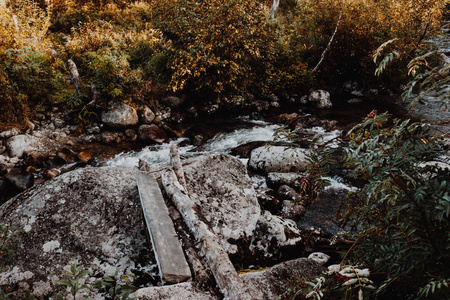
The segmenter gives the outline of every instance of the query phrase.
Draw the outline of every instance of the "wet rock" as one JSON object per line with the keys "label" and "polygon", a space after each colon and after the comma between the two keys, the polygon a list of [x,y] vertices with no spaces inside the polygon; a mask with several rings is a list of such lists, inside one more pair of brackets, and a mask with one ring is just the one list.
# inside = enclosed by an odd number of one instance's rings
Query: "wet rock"
{"label": "wet rock", "polygon": [[301,205],[292,201],[288,200],[284,200],[282,203],[281,215],[285,218],[287,219],[291,219],[295,221],[299,220],[301,217],[305,215],[306,211],[306,209]]}
{"label": "wet rock", "polygon": [[78,153],[77,157],[81,162],[85,162],[86,163],[92,159],[92,155],[90,151],[84,150],[86,151],[83,151],[79,153]]}
{"label": "wet rock", "polygon": [[278,192],[279,195],[286,199],[297,201],[300,197],[300,195],[296,190],[291,187],[287,185],[283,185],[279,187]]}
{"label": "wet rock", "polygon": [[363,100],[359,98],[353,98],[349,100],[346,102],[349,104],[359,104],[363,102]]}
{"label": "wet rock", "polygon": [[140,140],[145,141],[155,142],[161,144],[166,141],[168,141],[168,137],[165,131],[154,124],[149,124],[151,125],[142,125],[139,127],[138,134]]}
{"label": "wet rock", "polygon": [[288,114],[287,113],[279,115],[275,118],[276,121],[281,123],[290,124],[298,119],[301,115],[300,115],[297,113],[292,113]]}
{"label": "wet rock", "polygon": [[235,156],[239,156],[241,158],[249,158],[250,156],[251,151],[252,151],[257,148],[261,147],[267,144],[266,142],[260,141],[253,141],[255,142],[250,142],[239,146],[234,148],[231,150],[231,154]]}
{"label": "wet rock", "polygon": [[101,118],[102,122],[107,125],[113,127],[126,127],[135,125],[139,122],[138,116],[136,110],[127,104],[122,103],[120,104],[114,104],[106,111],[102,113]]}
{"label": "wet rock", "polygon": [[17,135],[8,139],[6,143],[6,146],[11,157],[16,157],[21,158],[23,155],[25,151],[30,150],[33,148],[37,141],[33,136],[29,135]]}
{"label": "wet rock", "polygon": [[211,115],[217,112],[218,112],[219,108],[219,106],[220,105],[216,104],[209,103],[202,107],[202,110],[209,115]]}
{"label": "wet rock", "polygon": [[99,125],[97,124],[91,124],[93,125],[88,125],[85,129],[86,133],[89,134],[99,134],[101,131],[101,129]]}
{"label": "wet rock", "polygon": [[281,146],[268,146],[270,147],[263,146],[255,149],[250,153],[249,166],[252,170],[265,173],[276,172],[282,172],[286,173],[293,172],[301,172],[306,170],[306,165],[307,161],[306,157],[307,151],[306,149]]}
{"label": "wet rock", "polygon": [[[12,201],[0,206],[1,223],[13,225],[22,230],[19,235],[23,245],[9,271],[3,272],[0,281],[1,286],[6,283],[26,285],[40,298],[51,297],[60,292],[65,298],[69,296],[70,291],[56,282],[65,278],[64,273],[70,271],[71,264],[76,263],[83,266],[97,276],[112,275],[118,266],[125,273],[133,272],[138,266],[138,253],[147,253],[146,237],[140,232],[144,230],[142,215],[133,168],[84,168],[60,175],[54,179],[35,186]],[[96,297],[88,290],[82,290],[80,297]],[[98,278],[91,275],[86,280],[91,283]]]}
{"label": "wet rock", "polygon": [[172,108],[177,108],[181,106],[184,102],[184,100],[185,99],[174,96],[170,96],[163,99],[163,103]]}
{"label": "wet rock", "polygon": [[66,125],[65,121],[59,118],[55,118],[53,121],[54,126],[57,128],[62,128]]}
{"label": "wet rock", "polygon": [[48,170],[47,170],[43,172],[43,177],[48,180],[50,180],[58,176],[60,172],[56,170],[52,169]]}
{"label": "wet rock", "polygon": [[316,105],[317,108],[332,108],[332,103],[330,99],[330,95],[329,92],[322,90],[313,90],[310,94],[308,100]]}
{"label": "wet rock", "polygon": [[278,299],[280,295],[286,292],[290,287],[289,282],[295,281],[301,278],[312,278],[321,274],[327,269],[312,259],[302,258],[292,260],[274,266],[269,269],[257,272],[252,272],[240,274],[240,276],[249,290],[253,298],[253,299],[264,300],[269,300]]}
{"label": "wet rock", "polygon": [[199,146],[203,144],[204,140],[204,139],[203,135],[199,134],[195,134],[197,135],[194,135],[193,140],[193,145],[195,146]]}
{"label": "wet rock", "polygon": [[0,146],[0,155],[1,155],[6,152],[7,148],[6,150],[6,146]]}
{"label": "wet rock", "polygon": [[313,260],[320,264],[321,265],[325,265],[323,264],[327,263],[330,258],[330,256],[321,252],[314,252],[309,255],[308,258]]}
{"label": "wet rock", "polygon": [[269,212],[265,211],[258,220],[257,226],[249,248],[255,257],[261,259],[279,259],[282,255],[295,249],[297,256],[301,254],[303,240],[299,229],[294,221],[289,219],[284,219],[278,216],[273,215]]}
{"label": "wet rock", "polygon": [[124,133],[126,137],[129,141],[136,141],[138,137],[138,136],[135,130],[133,129],[126,129]]}
{"label": "wet rock", "polygon": [[27,189],[33,186],[34,182],[34,175],[31,173],[24,171],[23,171],[19,168],[14,168],[5,176],[9,181],[12,184],[18,189],[22,191]]}
{"label": "wet rock", "polygon": [[139,111],[139,115],[140,121],[142,124],[150,124],[154,121],[155,117],[156,117],[154,112],[147,106],[145,106]]}
{"label": "wet rock", "polygon": [[9,138],[20,134],[20,130],[17,128],[13,128],[5,131],[0,132],[0,138]]}
{"label": "wet rock", "polygon": [[283,185],[287,185],[296,188],[302,187],[301,186],[302,181],[305,176],[304,174],[292,173],[288,173],[272,172],[267,175],[267,185],[272,188],[277,189],[281,186]]}
{"label": "wet rock", "polygon": [[102,143],[107,144],[118,143],[121,141],[119,133],[115,132],[112,132],[106,131],[101,133],[101,139]]}
{"label": "wet rock", "polygon": [[223,247],[230,253],[236,252],[237,248],[234,243],[250,238],[254,233],[260,214],[260,207],[257,200],[255,191],[252,186],[252,182],[245,167],[240,160],[229,155],[221,154],[214,154],[199,157],[188,160],[184,166],[185,176],[190,197],[199,207],[204,217],[216,234],[223,238]]}
{"label": "wet rock", "polygon": [[152,121],[157,124],[164,120],[166,120],[170,118],[172,114],[172,111],[170,107],[166,107],[166,108],[159,110],[155,115],[155,119]]}
{"label": "wet rock", "polygon": [[258,201],[262,209],[270,212],[273,214],[278,214],[282,207],[282,201],[275,195],[275,191],[274,191],[270,189],[259,188],[256,190],[257,194]]}
{"label": "wet rock", "polygon": [[57,159],[60,163],[65,164],[74,162],[75,158],[74,159],[74,154],[71,150],[67,148],[63,148],[62,150],[57,152],[56,157]]}

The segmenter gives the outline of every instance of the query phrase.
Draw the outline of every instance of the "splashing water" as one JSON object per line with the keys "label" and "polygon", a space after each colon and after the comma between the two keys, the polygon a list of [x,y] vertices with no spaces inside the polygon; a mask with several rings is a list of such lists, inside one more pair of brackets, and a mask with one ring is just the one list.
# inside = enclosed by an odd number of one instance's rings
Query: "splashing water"
{"label": "splashing water", "polygon": [[[237,129],[230,133],[220,133],[199,148],[192,145],[184,146],[179,147],[180,156],[185,157],[211,153],[229,153],[233,148],[246,143],[254,141],[271,141],[276,130],[282,127],[279,125],[272,125],[262,122],[251,122],[254,127]],[[140,151],[125,152],[117,155],[113,158],[106,162],[106,166],[117,167],[132,167],[137,166],[140,159],[144,160],[151,164],[165,162],[169,161],[170,155],[170,144],[163,144],[161,145],[154,145],[146,147]],[[187,138],[181,138],[171,142],[178,145],[188,140]]]}

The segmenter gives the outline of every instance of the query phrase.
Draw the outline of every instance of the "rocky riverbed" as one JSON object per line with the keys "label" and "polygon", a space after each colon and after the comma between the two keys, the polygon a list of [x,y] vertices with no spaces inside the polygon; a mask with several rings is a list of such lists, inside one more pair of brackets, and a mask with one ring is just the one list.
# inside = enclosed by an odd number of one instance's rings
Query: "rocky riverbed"
{"label": "rocky riverbed", "polygon": [[[305,97],[284,99],[293,109],[288,114],[276,109],[281,100],[275,97],[258,103],[260,111],[244,121],[225,122],[215,114],[211,120],[197,119],[196,124],[178,123],[167,109],[155,113],[144,107],[137,110],[124,104],[110,107],[102,116],[98,123],[89,125],[82,134],[64,118],[64,111],[57,109],[41,113],[26,132],[14,128],[1,132],[2,144],[0,156],[0,190],[3,201],[9,200],[1,208],[0,222],[23,230],[20,235],[23,245],[16,261],[0,278],[0,283],[45,297],[51,296],[56,292],[67,293],[66,289],[57,284],[73,263],[81,264],[93,272],[85,280],[88,284],[105,275],[112,275],[116,268],[139,275],[138,283],[142,289],[135,296],[145,299],[179,299],[177,295],[199,299],[214,299],[221,297],[210,271],[204,266],[197,270],[191,260],[191,267],[194,271],[194,282],[172,287],[143,288],[158,285],[157,266],[145,237],[134,174],[139,158],[148,159],[156,175],[167,167],[168,156],[161,161],[160,157],[168,142],[176,143],[186,151],[181,153],[189,159],[183,161],[190,196],[197,204],[209,225],[219,237],[237,269],[257,269],[292,259],[298,260],[265,272],[275,275],[270,289],[257,284],[261,272],[241,276],[261,299],[270,299],[288,289],[283,280],[319,274],[324,267],[313,259],[304,258],[318,249],[332,257],[331,261],[338,259],[336,248],[346,249],[350,243],[339,238],[343,230],[334,220],[344,195],[348,190],[355,189],[338,177],[331,178],[332,184],[318,201],[308,207],[296,202],[304,179],[306,156],[313,139],[332,140],[345,132],[353,122],[363,117],[351,114],[351,120],[341,117],[342,110],[331,109],[332,102],[326,92],[317,92]],[[177,232],[186,252],[201,260],[200,252],[176,208],[168,202]],[[283,143],[267,143],[281,126],[298,134],[300,148],[290,150]],[[346,102],[349,108],[356,104],[359,110],[367,112],[371,109],[361,104],[367,101],[358,94],[357,84],[349,84]],[[248,128],[249,119],[258,130],[250,129],[251,139],[245,141],[236,138],[243,133],[234,127]],[[218,131],[232,136],[232,144],[222,137],[211,139]],[[216,151],[218,142],[227,145],[220,151]],[[220,130],[212,129],[215,122],[219,123]],[[304,111],[313,110],[320,118]],[[329,245],[331,237],[335,237],[334,246]],[[84,296],[98,296],[92,291]],[[331,147],[339,147],[338,143],[331,143]],[[271,123],[260,122],[263,117]]]}

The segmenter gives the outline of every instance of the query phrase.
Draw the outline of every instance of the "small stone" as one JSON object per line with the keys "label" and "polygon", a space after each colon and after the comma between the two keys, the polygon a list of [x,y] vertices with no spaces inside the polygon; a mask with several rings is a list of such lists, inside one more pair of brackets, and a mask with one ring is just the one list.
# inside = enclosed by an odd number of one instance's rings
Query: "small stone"
{"label": "small stone", "polygon": [[152,125],[142,125],[140,126],[138,131],[139,139],[143,141],[150,141],[155,142],[161,144],[166,141],[168,141],[168,137],[165,131],[154,124],[150,124]]}
{"label": "small stone", "polygon": [[135,125],[139,122],[138,116],[136,110],[127,104],[122,103],[120,104],[114,104],[106,111],[102,113],[101,118],[102,122],[107,125],[113,127],[126,127]]}
{"label": "small stone", "polygon": [[204,140],[204,139],[203,135],[199,134],[196,134],[193,139],[193,145],[197,147],[203,144]]}
{"label": "small stone", "polygon": [[299,220],[306,213],[306,209],[301,205],[296,203],[289,200],[284,200],[282,204],[282,207],[281,214],[284,218],[291,219],[295,221]]}
{"label": "small stone", "polygon": [[86,163],[90,160],[92,159],[92,155],[91,155],[90,151],[85,151],[87,150],[83,151],[79,153],[78,152],[77,158],[81,161]]}
{"label": "small stone", "polygon": [[308,258],[313,260],[317,262],[322,265],[326,263],[330,258],[330,256],[325,254],[321,252],[314,252],[309,255]]}
{"label": "small stone", "polygon": [[5,177],[16,187],[20,190],[25,190],[33,186],[34,182],[34,178],[33,174],[31,174],[25,171],[22,171],[18,168],[13,168]]}
{"label": "small stone", "polygon": [[56,156],[58,160],[65,164],[74,162],[74,159],[72,151],[67,148],[63,148],[61,151],[57,152]]}
{"label": "small stone", "polygon": [[163,100],[163,104],[164,103],[168,106],[172,108],[176,108],[182,105],[184,101],[183,99],[175,96],[169,96]]}
{"label": "small stone", "polygon": [[330,93],[326,91],[322,90],[314,90],[310,93],[309,97],[309,101],[315,103],[317,108],[332,108],[332,103],[330,100]]}
{"label": "small stone", "polygon": [[292,200],[295,201],[299,199],[300,198],[300,194],[294,189],[291,187],[287,185],[283,185],[278,189],[278,193],[283,197],[286,199]]}
{"label": "small stone", "polygon": [[20,134],[20,130],[17,128],[12,128],[12,129],[1,132],[0,133],[0,138],[9,138]]}
{"label": "small stone", "polygon": [[115,132],[103,132],[101,135],[101,139],[104,144],[108,144],[120,142],[119,134]]}
{"label": "small stone", "polygon": [[49,170],[44,171],[43,176],[45,179],[50,180],[58,176],[59,174],[59,172],[57,170],[51,169]]}
{"label": "small stone", "polygon": [[155,114],[149,107],[145,106],[139,111],[140,122],[144,124],[151,124],[154,120],[156,116],[155,115]]}
{"label": "small stone", "polygon": [[16,157],[21,158],[24,154],[25,151],[30,148],[35,142],[35,138],[29,135],[17,135],[8,139],[6,143],[6,146],[8,150],[11,157]]}

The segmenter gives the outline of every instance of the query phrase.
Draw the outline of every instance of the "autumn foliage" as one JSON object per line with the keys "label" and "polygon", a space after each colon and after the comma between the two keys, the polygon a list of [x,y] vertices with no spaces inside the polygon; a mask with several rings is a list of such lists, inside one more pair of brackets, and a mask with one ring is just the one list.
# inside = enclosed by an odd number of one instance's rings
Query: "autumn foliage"
{"label": "autumn foliage", "polygon": [[[171,93],[184,93],[192,96],[187,104],[200,105],[206,101],[225,102],[234,95],[263,97],[275,93],[302,93],[319,81],[323,84],[338,84],[343,81],[357,78],[371,84],[375,81],[373,75],[376,66],[371,62],[374,51],[385,41],[396,38],[405,53],[413,54],[436,29],[448,0],[377,0],[291,0],[281,1],[277,19],[270,18],[270,1],[204,0],[200,1],[160,0],[131,1],[121,0],[58,0],[34,2],[30,0],[0,0],[0,75],[1,97],[0,121],[22,121],[32,113],[37,103],[66,102],[74,109],[81,108],[92,99],[94,90],[100,93],[99,103],[120,102],[142,103],[155,106],[160,98]],[[76,62],[86,89],[86,95],[76,95],[69,81],[70,75],[66,66],[68,58]],[[317,71],[311,72],[322,58],[324,58]],[[336,34],[328,49],[331,36],[336,30]]]}

